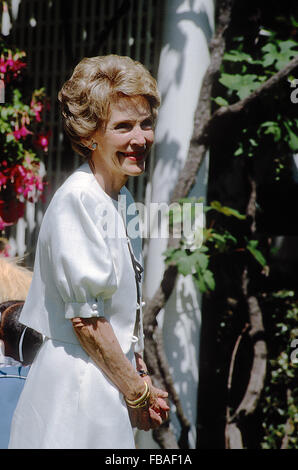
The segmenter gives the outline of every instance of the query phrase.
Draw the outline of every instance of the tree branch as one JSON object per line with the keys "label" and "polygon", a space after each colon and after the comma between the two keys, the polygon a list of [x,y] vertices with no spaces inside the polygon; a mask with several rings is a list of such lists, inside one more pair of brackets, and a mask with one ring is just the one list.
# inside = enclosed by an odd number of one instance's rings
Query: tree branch
{"label": "tree branch", "polygon": [[[213,136],[214,129],[220,124],[221,120],[231,116],[238,117],[240,113],[248,110],[249,106],[257,100],[263,98],[265,94],[270,92],[286,77],[298,67],[298,55],[281,70],[271,77],[255,90],[247,97],[231,105],[222,107],[216,111],[208,118],[207,112],[201,113],[202,117],[201,121],[197,124],[197,118],[195,118],[195,126],[197,127],[192,136],[188,157],[174,190],[171,202],[176,202],[180,199],[187,196],[195,181],[197,172],[203,161],[207,147],[208,147]],[[209,76],[215,76],[215,71],[211,66],[206,73],[206,80],[208,83]],[[196,113],[200,112],[200,102]],[[202,94],[206,93],[205,89]],[[204,86],[207,88],[207,84]]]}
{"label": "tree branch", "polygon": [[266,374],[266,370],[267,350],[266,343],[264,339],[264,328],[262,318],[262,313],[256,296],[251,295],[247,296],[248,274],[246,268],[243,274],[243,287],[244,295],[246,292],[251,329],[250,327],[249,335],[254,344],[253,349],[253,362],[249,382],[244,396],[240,404],[231,418],[231,422],[236,420],[241,416],[248,416],[254,412],[258,404],[264,385]]}
{"label": "tree branch", "polygon": [[[240,416],[248,416],[254,412],[258,404],[265,382],[267,362],[267,348],[264,336],[264,330],[262,314],[257,297],[248,293],[248,288],[249,280],[247,266],[244,270],[242,280],[242,288],[243,294],[246,299],[248,308],[250,326],[249,335],[253,343],[253,360],[249,382],[246,391],[242,400],[232,417],[230,421],[237,421]],[[246,213],[252,217],[251,233],[253,234],[255,230],[256,195],[256,185],[255,181],[251,179],[251,192]]]}
{"label": "tree branch", "polygon": [[222,119],[231,116],[238,117],[240,113],[248,110],[249,106],[257,100],[262,98],[274,89],[278,84],[298,67],[298,56],[289,62],[286,66],[271,77],[244,99],[240,100],[233,104],[228,106],[224,106],[216,110],[212,116],[205,124],[199,135],[198,134],[196,143],[197,145],[205,143],[206,144],[210,143],[210,139],[212,136],[212,132]]}

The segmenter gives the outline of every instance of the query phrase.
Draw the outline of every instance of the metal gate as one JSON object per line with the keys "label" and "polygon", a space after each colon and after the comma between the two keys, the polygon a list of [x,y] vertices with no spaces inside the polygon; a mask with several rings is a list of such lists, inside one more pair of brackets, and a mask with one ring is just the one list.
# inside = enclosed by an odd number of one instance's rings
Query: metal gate
{"label": "metal gate", "polygon": [[[64,135],[58,109],[57,94],[63,83],[70,75],[74,66],[85,56],[105,55],[111,53],[126,55],[141,61],[156,77],[160,52],[164,0],[21,0],[17,17],[10,34],[12,42],[18,47],[26,51],[28,62],[28,71],[33,89],[45,87],[51,103],[50,114],[48,125],[52,131],[48,153],[44,161],[47,173],[48,184],[44,203],[27,204],[26,214],[8,234],[12,255],[22,256],[28,252],[27,264],[32,265],[37,237],[44,211],[54,191],[80,163],[80,158],[73,151]],[[134,179],[130,178],[127,185],[137,201],[145,201],[146,185],[150,179],[153,163],[153,154],[149,170],[146,174]]]}

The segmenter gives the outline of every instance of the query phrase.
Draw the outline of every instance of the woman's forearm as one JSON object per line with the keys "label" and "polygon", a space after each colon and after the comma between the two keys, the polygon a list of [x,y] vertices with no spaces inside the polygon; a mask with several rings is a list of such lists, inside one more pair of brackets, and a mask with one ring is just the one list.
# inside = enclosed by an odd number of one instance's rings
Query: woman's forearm
{"label": "woman's forearm", "polygon": [[83,318],[77,317],[72,320],[74,330],[83,348],[98,366],[120,390],[127,399],[134,400],[143,394],[144,390],[144,380],[139,376],[131,363],[123,352],[116,337],[112,327],[106,319],[101,317]]}

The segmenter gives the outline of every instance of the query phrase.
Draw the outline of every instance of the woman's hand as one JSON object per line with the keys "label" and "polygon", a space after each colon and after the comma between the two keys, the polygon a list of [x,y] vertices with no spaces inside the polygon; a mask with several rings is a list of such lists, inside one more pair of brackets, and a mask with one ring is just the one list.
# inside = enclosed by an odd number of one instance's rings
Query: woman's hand
{"label": "woman's hand", "polygon": [[169,406],[166,401],[167,396],[168,398],[168,393],[153,386],[150,377],[146,376],[144,379],[150,387],[150,395],[148,403],[146,407],[134,409],[128,407],[129,411],[129,414],[132,426],[142,430],[148,431],[150,429],[155,429],[161,425],[168,417]]}
{"label": "woman's hand", "polygon": [[166,391],[160,389],[153,386],[152,382],[149,376],[144,378],[150,387],[149,408],[149,412],[151,423],[151,428],[160,426],[168,417],[169,406],[166,401],[168,394]]}

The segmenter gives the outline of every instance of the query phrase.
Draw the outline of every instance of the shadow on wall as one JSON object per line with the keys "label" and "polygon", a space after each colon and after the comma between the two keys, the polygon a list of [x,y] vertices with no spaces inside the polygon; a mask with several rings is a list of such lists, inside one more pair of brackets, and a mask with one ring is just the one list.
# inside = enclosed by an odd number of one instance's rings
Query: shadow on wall
{"label": "shadow on wall", "polygon": [[[201,326],[200,299],[200,293],[191,287],[192,283],[191,276],[184,277],[180,276],[178,279],[176,288],[170,297],[166,306],[163,329],[163,333],[166,356],[172,369],[172,376],[183,407],[184,412],[189,421],[193,423],[196,412],[194,408],[194,399],[197,395],[198,369],[199,350],[198,349]],[[171,415],[171,419],[177,439],[181,436],[178,431],[181,427],[177,418],[176,414],[172,408]],[[189,438],[191,447],[195,447],[195,431],[193,428],[189,434]],[[179,316],[175,315],[171,315],[172,312],[177,312]]]}
{"label": "shadow on wall", "polygon": [[[158,161],[158,175],[162,177],[164,174],[166,168],[166,174],[178,175],[181,170],[183,166],[182,162],[176,157],[179,153],[180,147],[179,142],[173,140],[169,140],[169,133],[167,132],[162,142],[155,144],[155,149],[156,155],[161,155]],[[165,197],[160,196],[159,198],[162,202],[168,200],[168,189],[166,186],[165,191]],[[163,192],[162,186],[159,186],[158,192]]]}
{"label": "shadow on wall", "polygon": [[[170,74],[166,77],[162,77],[163,89],[161,90],[161,97],[163,102],[171,82],[175,81],[177,85],[181,84],[183,73],[185,66],[185,60],[183,52],[187,42],[187,37],[181,28],[181,22],[186,21],[202,31],[205,37],[207,43],[209,43],[212,37],[212,31],[207,12],[204,5],[199,5],[203,2],[196,0],[192,0],[188,2],[190,6],[190,10],[179,13],[179,9],[182,10],[181,4],[181,0],[170,0],[175,6],[170,9],[170,13],[164,29],[164,37],[167,38],[171,37],[171,43],[166,45],[167,54],[178,53],[176,70],[174,75]],[[173,13],[178,11],[178,13],[173,14]]]}
{"label": "shadow on wall", "polygon": [[[199,90],[199,81],[203,76],[204,70],[200,68],[199,59],[201,59],[205,69],[208,58],[207,45],[213,35],[207,11],[203,1],[180,2],[182,0],[174,0],[168,9],[164,29],[164,46],[161,53],[158,77],[158,84],[161,95],[162,105],[160,111],[156,134],[155,152],[156,158],[156,180],[158,199],[163,202],[169,200],[169,192],[174,186],[179,174],[183,167],[188,151],[188,142],[192,132],[191,126],[190,115],[195,109],[194,97]],[[193,46],[198,42],[198,48]]]}

